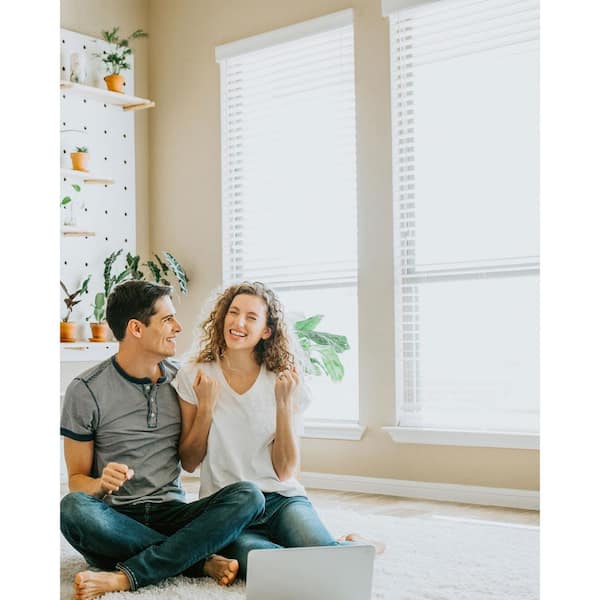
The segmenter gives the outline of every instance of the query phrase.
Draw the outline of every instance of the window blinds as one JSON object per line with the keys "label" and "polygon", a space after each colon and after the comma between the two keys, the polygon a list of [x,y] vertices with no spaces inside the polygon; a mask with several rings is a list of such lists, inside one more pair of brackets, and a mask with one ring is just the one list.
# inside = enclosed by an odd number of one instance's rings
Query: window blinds
{"label": "window blinds", "polygon": [[537,275],[539,271],[538,226],[539,97],[538,82],[539,9],[537,0],[445,0],[408,7],[399,0],[382,0],[383,13],[389,17],[390,33],[396,299],[397,378],[401,425],[531,430],[537,428],[538,393],[537,386]]}
{"label": "window blinds", "polygon": [[309,288],[356,285],[357,253],[354,73],[353,11],[349,10],[218,48],[217,55],[221,71],[222,127],[223,270],[225,283],[241,280],[261,280],[276,288]]}

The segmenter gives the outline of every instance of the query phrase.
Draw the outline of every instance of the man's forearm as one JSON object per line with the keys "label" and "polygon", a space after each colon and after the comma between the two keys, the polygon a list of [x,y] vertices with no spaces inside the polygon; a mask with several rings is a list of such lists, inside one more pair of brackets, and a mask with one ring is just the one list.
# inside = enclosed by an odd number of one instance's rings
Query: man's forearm
{"label": "man's forearm", "polygon": [[81,474],[75,474],[69,477],[69,490],[72,492],[83,492],[95,497],[102,498],[106,493],[104,489],[102,488],[100,479]]}

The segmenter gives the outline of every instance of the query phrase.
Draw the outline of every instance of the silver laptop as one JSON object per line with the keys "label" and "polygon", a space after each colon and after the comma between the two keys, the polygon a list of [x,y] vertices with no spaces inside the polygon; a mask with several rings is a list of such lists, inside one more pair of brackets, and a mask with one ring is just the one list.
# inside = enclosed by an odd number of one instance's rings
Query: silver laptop
{"label": "silver laptop", "polygon": [[248,556],[246,584],[246,600],[371,600],[373,568],[375,550],[374,546],[357,544],[347,546],[268,549],[252,550]]}

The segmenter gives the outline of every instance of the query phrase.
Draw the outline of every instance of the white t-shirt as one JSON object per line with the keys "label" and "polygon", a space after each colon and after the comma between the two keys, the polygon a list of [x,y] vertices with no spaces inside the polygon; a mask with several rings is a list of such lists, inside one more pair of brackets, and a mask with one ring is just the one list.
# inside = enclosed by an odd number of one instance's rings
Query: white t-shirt
{"label": "white t-shirt", "polygon": [[[271,452],[275,434],[276,410],[274,387],[277,376],[263,365],[253,386],[243,394],[237,394],[226,381],[218,361],[207,363],[188,363],[180,369],[171,384],[184,401],[197,405],[197,400],[192,386],[199,367],[207,375],[218,382],[219,388],[208,439],[206,456],[201,464],[199,498],[209,496],[227,485],[241,481],[252,481],[264,492],[276,492],[284,496],[307,495],[304,487],[294,478],[284,481],[279,480],[272,465]],[[310,393],[307,386],[301,382],[294,391],[293,402],[295,407],[294,428],[299,436],[303,430],[302,414],[310,402]]]}

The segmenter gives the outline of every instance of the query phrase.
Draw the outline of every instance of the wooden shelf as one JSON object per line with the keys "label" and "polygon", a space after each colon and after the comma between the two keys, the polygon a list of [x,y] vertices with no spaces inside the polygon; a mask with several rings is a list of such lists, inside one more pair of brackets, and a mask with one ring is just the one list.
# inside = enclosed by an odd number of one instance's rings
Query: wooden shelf
{"label": "wooden shelf", "polygon": [[108,90],[76,83],[65,80],[60,80],[60,88],[75,93],[92,97],[101,102],[122,107],[124,111],[131,111],[151,108],[155,106],[155,102],[151,100],[110,91]]}
{"label": "wooden shelf", "polygon": [[118,342],[89,342],[79,341],[71,343],[61,343],[61,361],[65,362],[86,361],[99,361],[108,358],[118,351]]}
{"label": "wooden shelf", "polygon": [[61,168],[61,175],[64,177],[74,178],[83,180],[84,183],[91,184],[108,184],[106,185],[114,184],[114,179],[97,175],[93,173],[86,171],[79,171],[65,168]]}
{"label": "wooden shelf", "polygon": [[92,237],[96,235],[96,232],[76,231],[66,230],[62,230],[62,235],[68,237]]}

